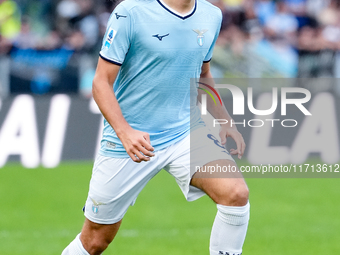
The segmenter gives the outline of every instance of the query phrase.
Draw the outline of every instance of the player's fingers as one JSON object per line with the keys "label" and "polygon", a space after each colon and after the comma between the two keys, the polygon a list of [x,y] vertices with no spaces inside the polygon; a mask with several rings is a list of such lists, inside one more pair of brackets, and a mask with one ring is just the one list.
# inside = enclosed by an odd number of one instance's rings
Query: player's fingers
{"label": "player's fingers", "polygon": [[135,150],[135,154],[139,159],[140,161],[138,162],[145,161],[150,161],[150,158],[143,155],[139,150]]}
{"label": "player's fingers", "polygon": [[221,144],[224,145],[226,144],[227,140],[226,136],[221,136]]}
{"label": "player's fingers", "polygon": [[146,156],[153,157],[155,154],[148,150],[142,146],[139,146],[138,148],[140,152],[141,152]]}
{"label": "player's fingers", "polygon": [[129,152],[128,153],[128,154],[133,161],[137,163],[140,163],[141,162],[133,153]]}
{"label": "player's fingers", "polygon": [[239,145],[240,143],[239,154],[239,158],[241,158],[243,156],[245,149],[246,146],[243,138],[241,134],[239,134],[239,138],[237,139],[240,141]]}
{"label": "player's fingers", "polygon": [[237,155],[238,154],[237,150],[233,149],[230,149],[230,154],[233,155]]}
{"label": "player's fingers", "polygon": [[144,133],[143,136],[146,141],[150,144],[151,144],[150,137],[151,136],[147,133]]}
{"label": "player's fingers", "polygon": [[226,144],[227,140],[227,133],[225,132],[220,132],[219,135],[221,140],[221,144],[224,145]]}
{"label": "player's fingers", "polygon": [[241,159],[242,157],[241,150],[242,152],[242,141],[241,143],[240,139],[236,139],[235,141],[237,146],[237,150],[238,158]]}
{"label": "player's fingers", "polygon": [[242,146],[241,156],[243,156],[243,155],[245,151],[246,145],[243,139],[242,140],[242,144],[241,142]]}
{"label": "player's fingers", "polygon": [[145,138],[144,136],[144,140],[141,141],[141,145],[147,150],[151,152],[155,150],[154,149],[151,145],[150,142],[150,138],[149,140],[145,139]]}

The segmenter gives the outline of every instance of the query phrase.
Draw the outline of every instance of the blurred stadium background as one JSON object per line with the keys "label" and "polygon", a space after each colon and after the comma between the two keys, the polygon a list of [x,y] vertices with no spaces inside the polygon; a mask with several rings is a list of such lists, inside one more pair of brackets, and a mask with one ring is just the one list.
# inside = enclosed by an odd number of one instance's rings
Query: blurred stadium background
{"label": "blurred stadium background", "polygon": [[[0,0],[0,35],[1,96],[5,97],[13,93],[33,93],[37,94],[54,93],[79,93],[85,96],[90,96],[91,82],[106,24],[112,10],[119,1],[67,0]],[[340,45],[340,29],[339,0],[284,0],[279,1],[259,0],[211,0],[212,3],[222,9],[224,19],[213,62],[215,77],[249,77],[253,78],[270,77],[340,77],[340,56],[338,52]]]}
{"label": "blurred stadium background", "polygon": [[[81,209],[86,198],[92,163],[99,141],[102,118],[91,97],[91,87],[102,39],[110,13],[119,1],[96,0],[0,0],[0,217],[0,254],[9,255],[59,254],[80,230],[83,220]],[[339,117],[340,73],[340,0],[210,0],[223,11],[224,20],[211,65],[214,76],[218,78],[320,78],[324,82],[304,83],[313,93],[326,92],[332,94],[336,103],[335,118]],[[251,191],[252,217],[243,254],[256,255],[339,254],[340,205],[337,200],[340,196],[339,179],[302,178],[278,179],[248,178],[248,183]],[[116,240],[105,254],[194,254],[201,255],[208,254],[208,243],[210,230],[216,210],[211,201],[207,198],[189,204],[185,202],[174,181],[162,172],[147,187],[141,194],[136,204],[128,213]],[[255,90],[257,94],[270,89],[272,84]],[[239,166],[250,164],[246,159],[238,162]],[[320,163],[319,159],[308,159],[312,163]],[[292,144],[292,138],[287,143]]]}

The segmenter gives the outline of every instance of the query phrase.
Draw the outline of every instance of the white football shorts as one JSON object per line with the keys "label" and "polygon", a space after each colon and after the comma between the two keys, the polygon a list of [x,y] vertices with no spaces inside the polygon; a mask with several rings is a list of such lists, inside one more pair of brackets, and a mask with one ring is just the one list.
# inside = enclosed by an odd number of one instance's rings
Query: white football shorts
{"label": "white football shorts", "polygon": [[162,150],[155,152],[155,156],[150,161],[146,162],[136,163],[130,158],[114,158],[98,155],[95,160],[90,184],[88,196],[84,209],[85,217],[91,221],[100,224],[112,224],[121,220],[130,206],[134,204],[139,194],[145,186],[160,170],[164,169],[175,178],[177,183],[188,201],[196,200],[205,194],[202,190],[190,185],[191,179],[196,170],[210,162],[221,159],[226,159],[234,161],[230,155],[219,142],[219,138],[212,135],[208,128],[203,127],[194,131],[188,136],[182,140]]}

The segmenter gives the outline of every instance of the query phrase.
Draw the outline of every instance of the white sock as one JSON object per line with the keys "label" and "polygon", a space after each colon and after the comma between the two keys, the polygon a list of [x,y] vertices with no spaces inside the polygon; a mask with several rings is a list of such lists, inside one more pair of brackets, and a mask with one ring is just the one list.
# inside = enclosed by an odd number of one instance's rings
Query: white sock
{"label": "white sock", "polygon": [[84,248],[81,242],[80,238],[80,234],[78,234],[76,238],[65,248],[61,255],[90,255]]}
{"label": "white sock", "polygon": [[230,206],[217,205],[218,210],[213,226],[211,234],[210,243],[210,255],[238,255],[242,254],[242,248],[246,235],[248,225],[249,217],[249,209],[250,207],[249,202],[244,206],[240,207]]}

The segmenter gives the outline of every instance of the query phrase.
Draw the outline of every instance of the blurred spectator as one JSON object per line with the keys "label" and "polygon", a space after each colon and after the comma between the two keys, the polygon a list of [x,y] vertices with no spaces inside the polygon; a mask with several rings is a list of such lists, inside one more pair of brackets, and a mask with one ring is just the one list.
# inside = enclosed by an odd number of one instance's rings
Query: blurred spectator
{"label": "blurred spectator", "polygon": [[58,14],[60,22],[57,28],[65,35],[67,46],[72,49],[79,50],[84,50],[91,51],[98,41],[99,39],[99,26],[98,19],[95,15],[94,6],[93,0],[63,0],[58,4],[57,9]]}
{"label": "blurred spectator", "polygon": [[255,42],[263,39],[264,35],[262,27],[260,21],[257,16],[253,5],[251,1],[246,1],[244,4],[244,15],[245,19],[243,25],[244,30],[249,34],[249,37],[250,41]]}
{"label": "blurred spectator", "polygon": [[295,34],[298,28],[298,22],[295,16],[288,12],[288,7],[286,3],[282,1],[281,1],[277,3],[276,13],[272,15],[272,16],[268,18],[265,24],[266,28],[266,31],[269,37],[274,40],[283,40],[287,43],[292,43],[293,45],[296,34]]}
{"label": "blurred spectator", "polygon": [[301,14],[305,13],[306,9],[306,1],[308,0],[286,0],[287,8],[290,10],[288,11],[294,14],[294,15],[299,16]]}
{"label": "blurred spectator", "polygon": [[21,20],[21,14],[18,6],[14,1],[10,0],[0,0],[0,56],[4,54],[7,54],[10,50],[12,45],[12,41],[20,32],[21,23],[20,18]]}
{"label": "blurred spectator", "polygon": [[306,10],[308,14],[315,17],[323,10],[329,6],[331,0],[307,0],[306,3]]}
{"label": "blurred spectator", "polygon": [[11,0],[0,0],[0,33],[2,38],[8,39],[12,39],[19,34],[21,22],[20,21],[20,11],[17,4],[13,1]]}
{"label": "blurred spectator", "polygon": [[273,15],[275,14],[276,9],[275,2],[270,0],[258,0],[260,1],[255,1],[254,5],[254,9],[258,18],[262,25],[263,25],[267,24],[267,20]]}
{"label": "blurred spectator", "polygon": [[293,77],[297,76],[322,77],[330,77],[340,73],[340,71],[334,72],[335,66],[340,66],[336,62],[340,57],[337,53],[340,48],[340,17],[339,0],[275,0],[252,0],[234,1],[212,0],[211,2],[222,10],[224,19],[216,49],[218,57],[212,60],[220,69],[218,73],[223,76],[260,77]]}
{"label": "blurred spectator", "polygon": [[243,0],[224,0],[224,4],[229,8],[233,8],[238,9],[240,7],[241,7]]}
{"label": "blurred spectator", "polygon": [[20,33],[15,39],[14,41],[14,45],[19,48],[24,49],[31,49],[36,48],[38,42],[38,38],[36,33],[34,33],[31,29],[30,21],[28,17],[23,17],[22,22]]}

